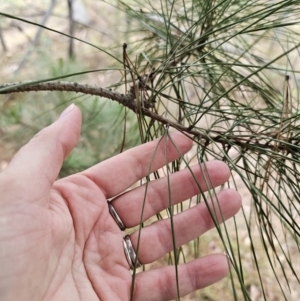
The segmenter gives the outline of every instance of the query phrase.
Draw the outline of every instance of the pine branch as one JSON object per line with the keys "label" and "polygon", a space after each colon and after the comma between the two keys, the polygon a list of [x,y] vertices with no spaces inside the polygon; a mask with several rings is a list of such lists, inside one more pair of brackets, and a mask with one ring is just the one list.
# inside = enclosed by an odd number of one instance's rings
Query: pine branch
{"label": "pine branch", "polygon": [[[213,142],[222,144],[224,146],[238,146],[245,150],[259,151],[259,149],[265,149],[274,150],[274,145],[268,141],[264,143],[258,141],[266,138],[258,135],[247,138],[243,136],[229,134],[225,132],[219,132],[214,135],[205,130],[201,131],[186,127],[176,122],[170,120],[155,113],[146,107],[138,108],[135,99],[135,93],[131,90],[125,95],[109,89],[74,82],[54,81],[50,82],[36,83],[32,84],[29,82],[15,83],[11,83],[0,85],[0,94],[7,94],[20,92],[41,91],[58,91],[73,92],[99,96],[113,100],[128,108],[137,114],[140,112],[144,115],[164,125],[170,126],[180,131],[195,137],[198,142],[202,140],[206,146]],[[280,144],[276,146],[278,152],[283,150],[291,153],[299,151],[298,141],[295,143]],[[292,137],[290,139],[291,142]]]}

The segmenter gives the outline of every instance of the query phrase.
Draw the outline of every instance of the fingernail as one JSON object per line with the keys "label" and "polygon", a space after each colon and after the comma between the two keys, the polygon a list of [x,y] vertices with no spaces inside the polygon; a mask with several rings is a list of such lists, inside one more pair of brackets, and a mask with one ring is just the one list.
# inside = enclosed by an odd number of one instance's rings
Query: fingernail
{"label": "fingernail", "polygon": [[60,119],[64,117],[70,113],[73,109],[75,106],[73,102],[72,104],[67,107],[61,114],[58,119]]}

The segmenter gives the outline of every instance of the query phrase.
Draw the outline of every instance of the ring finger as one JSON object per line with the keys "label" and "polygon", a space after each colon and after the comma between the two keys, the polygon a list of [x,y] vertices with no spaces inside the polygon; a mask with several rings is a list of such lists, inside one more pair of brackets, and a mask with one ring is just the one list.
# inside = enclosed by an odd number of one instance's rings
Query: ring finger
{"label": "ring finger", "polygon": [[[189,209],[174,216],[174,227],[176,246],[176,248],[196,238],[215,226],[214,221],[211,215],[210,211],[212,212],[215,220],[218,224],[233,216],[239,209],[241,205],[241,196],[234,190],[229,189],[221,191],[213,200],[208,202],[210,209],[209,211],[205,203],[203,202]],[[147,227],[141,229],[138,257],[139,261],[143,264],[150,263],[160,258],[167,253],[173,250],[172,229],[170,219],[167,219],[158,221]],[[134,249],[137,250],[139,232],[138,230],[130,235],[130,238]]]}

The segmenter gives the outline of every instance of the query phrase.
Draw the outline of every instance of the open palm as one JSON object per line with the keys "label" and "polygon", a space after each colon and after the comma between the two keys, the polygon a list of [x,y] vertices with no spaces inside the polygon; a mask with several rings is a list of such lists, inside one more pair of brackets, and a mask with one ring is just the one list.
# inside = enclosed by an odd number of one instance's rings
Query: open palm
{"label": "open palm", "polygon": [[[109,212],[106,200],[113,198],[112,204],[127,228],[137,226],[140,222],[146,186],[141,186],[131,190],[127,189],[150,172],[156,170],[176,158],[190,149],[191,141],[182,134],[175,133],[168,137],[139,146],[101,163],[83,172],[55,181],[64,159],[74,147],[79,137],[81,125],[81,114],[77,107],[71,106],[60,119],[36,135],[14,158],[5,171],[0,174],[0,299],[5,301],[78,300],[130,300],[132,277],[123,249],[123,234]],[[188,169],[175,173],[168,178],[163,178],[153,181],[148,185],[143,214],[143,221],[169,206],[170,192],[173,204],[181,202],[199,193],[199,186],[204,190],[220,185],[229,178],[229,168],[222,162],[210,161],[202,168],[198,165],[191,167],[198,181],[197,183]],[[185,295],[195,290],[213,283],[225,276],[228,271],[228,263],[225,255],[210,255],[179,266],[179,290],[181,295]],[[167,266],[145,272],[140,272],[136,275],[133,300],[170,300],[176,298],[177,292],[174,266]],[[138,255],[139,261],[143,264],[154,262],[173,248],[171,228],[171,222],[167,219],[155,223],[141,230]],[[174,216],[176,239],[176,245],[181,245],[200,235],[214,226],[206,205],[202,203]],[[217,195],[222,213],[215,214],[219,222],[234,215],[240,207],[240,198],[237,192],[230,190],[224,190]],[[131,241],[136,251],[138,242],[138,231],[131,232]],[[203,177],[203,169],[209,175],[211,187],[206,187],[207,182]]]}

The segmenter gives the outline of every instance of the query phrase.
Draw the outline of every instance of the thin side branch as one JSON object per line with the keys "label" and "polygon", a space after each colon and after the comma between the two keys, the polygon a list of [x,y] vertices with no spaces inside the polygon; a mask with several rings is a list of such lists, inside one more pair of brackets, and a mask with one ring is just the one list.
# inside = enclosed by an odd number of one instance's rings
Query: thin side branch
{"label": "thin side branch", "polygon": [[[195,137],[198,141],[203,140],[206,146],[212,142],[220,143],[225,146],[228,145],[232,146],[236,145],[246,150],[258,151],[260,149],[268,149],[273,150],[274,146],[270,143],[260,143],[257,138],[259,137],[251,138],[240,137],[237,135],[230,135],[221,132],[216,135],[210,135],[209,132],[196,130],[189,127],[185,127],[178,123],[161,116],[146,108],[138,108],[135,99],[135,93],[129,92],[125,95],[112,90],[85,84],[80,84],[75,82],[54,81],[50,82],[47,82],[31,84],[30,82],[16,83],[11,83],[0,85],[0,94],[7,94],[20,92],[41,91],[58,91],[73,92],[94,95],[110,99],[116,101],[120,104],[125,106],[137,114],[141,114],[159,122],[161,124],[170,126],[182,132],[184,132]],[[298,145],[285,144],[277,147],[278,150],[283,149],[290,152],[298,151]]]}

